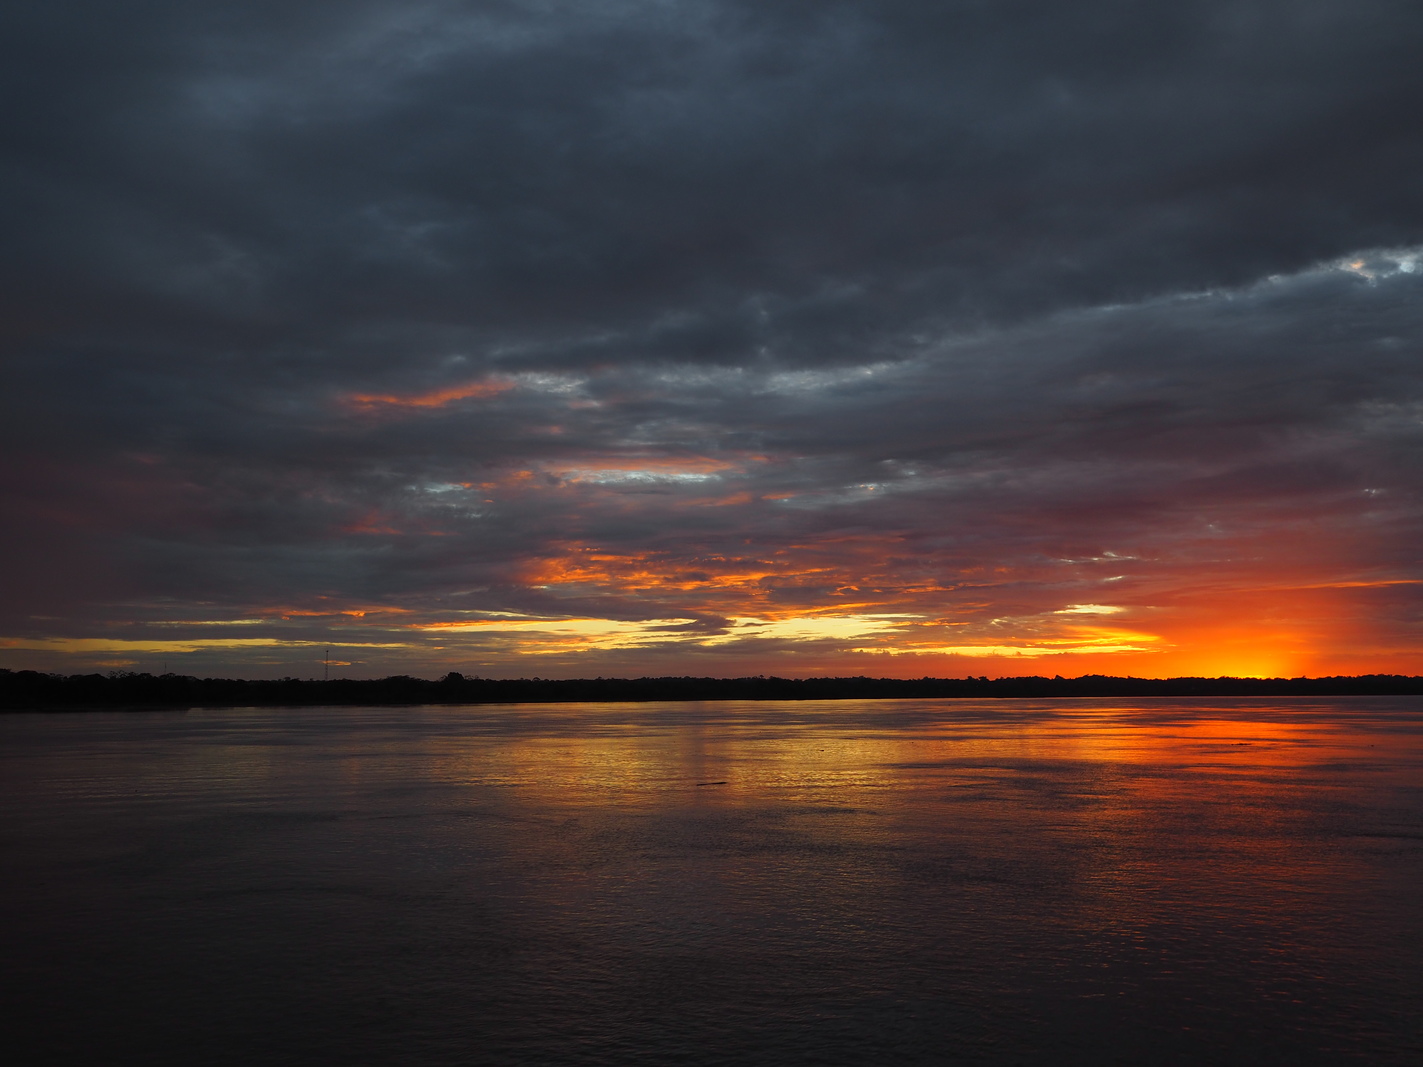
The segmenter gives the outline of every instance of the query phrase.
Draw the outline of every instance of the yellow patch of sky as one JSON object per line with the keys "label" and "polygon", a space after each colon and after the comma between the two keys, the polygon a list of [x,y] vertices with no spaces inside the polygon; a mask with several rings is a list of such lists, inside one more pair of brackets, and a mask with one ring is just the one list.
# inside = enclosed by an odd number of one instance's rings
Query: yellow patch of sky
{"label": "yellow patch of sky", "polygon": [[0,647],[18,649],[69,653],[86,652],[188,652],[206,649],[275,647],[411,648],[411,644],[403,642],[380,643],[301,640],[287,640],[275,638],[212,638],[153,640],[143,640],[112,638],[17,638],[0,638]]}
{"label": "yellow patch of sky", "polygon": [[854,614],[831,616],[804,616],[775,619],[762,619],[750,617],[733,618],[730,632],[705,640],[705,644],[718,644],[747,639],[773,639],[795,641],[842,640],[860,638],[899,629],[906,620],[918,620],[921,616],[905,614]]}
{"label": "yellow patch of sky", "polygon": [[1011,657],[1034,658],[1047,656],[1072,654],[1139,653],[1154,651],[1139,645],[1125,644],[1095,644],[1070,647],[1047,647],[1035,645],[972,645],[900,647],[896,646],[851,648],[849,652],[886,654],[894,656],[905,655],[952,655],[970,657]]}
{"label": "yellow patch of sky", "polygon": [[417,624],[411,628],[444,634],[466,632],[490,635],[517,634],[520,639],[519,652],[533,654],[547,654],[578,649],[607,650],[630,648],[676,640],[686,635],[668,629],[692,624],[696,620],[683,618],[634,621],[586,618],[546,619],[513,618],[488,618],[435,623]]}
{"label": "yellow patch of sky", "polygon": [[242,626],[270,624],[272,620],[261,618],[246,618],[242,619],[212,620],[157,620],[147,623],[147,625],[162,627],[173,627],[182,626],[201,627],[224,626]]}
{"label": "yellow patch of sky", "polygon": [[[503,616],[411,625],[411,629],[440,634],[462,633],[517,638],[520,653],[545,654],[576,650],[614,650],[661,644],[722,645],[750,641],[774,640],[789,642],[859,641],[867,638],[884,640],[881,645],[856,647],[849,651],[893,654],[1036,657],[1077,653],[1143,653],[1158,650],[1162,639],[1156,635],[1104,627],[1074,626],[1059,636],[1026,639],[1018,643],[999,643],[942,645],[903,640],[924,623],[923,616],[897,613],[775,617],[734,617],[720,631],[688,630],[694,619],[615,620],[594,618],[553,619]],[[1068,614],[1100,614],[1109,612],[1069,610]]]}
{"label": "yellow patch of sky", "polygon": [[[939,644],[918,642],[914,637],[930,628],[923,616],[903,613],[877,613],[772,617],[735,616],[719,631],[689,629],[697,620],[683,617],[636,620],[593,618],[537,618],[507,613],[491,613],[484,617],[450,621],[409,624],[407,628],[437,637],[460,634],[513,639],[519,653],[539,655],[573,651],[603,651],[671,644],[710,646],[771,640],[785,642],[848,642],[872,639],[883,643],[849,648],[853,652],[898,655],[946,655],[992,657],[1036,657],[1077,653],[1138,653],[1155,651],[1162,639],[1154,635],[1104,627],[1072,626],[1059,635],[1008,642]],[[197,637],[180,639],[56,638],[0,639],[0,647],[70,653],[179,653],[210,649],[302,647],[414,648],[409,642],[351,642],[306,639]],[[1055,614],[1108,614],[1115,610],[1101,605],[1076,605]],[[250,625],[264,620],[226,620],[227,625]]]}
{"label": "yellow patch of sky", "polygon": [[1101,627],[1071,627],[1067,636],[1029,639],[1021,643],[999,643],[939,645],[903,645],[853,648],[849,651],[864,653],[886,653],[892,655],[950,655],[976,657],[1019,657],[1030,658],[1070,654],[1147,653],[1159,651],[1163,640],[1158,635]]}
{"label": "yellow patch of sky", "polygon": [[411,628],[427,631],[480,633],[492,636],[505,633],[521,635],[521,652],[561,652],[575,646],[590,649],[616,649],[675,642],[703,645],[718,645],[747,640],[817,641],[858,639],[892,631],[919,615],[885,614],[877,615],[804,616],[775,619],[736,617],[723,632],[711,634],[680,629],[694,623],[695,619],[679,618],[634,621],[585,618],[546,619],[514,618],[486,618],[435,623],[417,624]]}

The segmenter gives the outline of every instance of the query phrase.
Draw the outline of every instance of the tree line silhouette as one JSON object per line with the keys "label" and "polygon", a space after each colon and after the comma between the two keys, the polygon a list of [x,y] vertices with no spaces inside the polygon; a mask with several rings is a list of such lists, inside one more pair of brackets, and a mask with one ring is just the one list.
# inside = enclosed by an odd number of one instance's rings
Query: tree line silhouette
{"label": "tree line silhouette", "polygon": [[226,707],[249,706],[328,706],[651,701],[937,698],[1223,697],[1254,696],[1423,695],[1423,677],[1395,675],[1338,676],[1314,678],[1184,678],[1154,679],[1089,675],[1073,678],[1035,676],[897,679],[864,677],[818,677],[797,679],[765,676],[731,678],[667,677],[572,679],[489,679],[452,672],[437,681],[402,675],[376,679],[309,680],[292,677],[267,680],[212,678],[122,671],[70,675],[0,669],[0,710]]}

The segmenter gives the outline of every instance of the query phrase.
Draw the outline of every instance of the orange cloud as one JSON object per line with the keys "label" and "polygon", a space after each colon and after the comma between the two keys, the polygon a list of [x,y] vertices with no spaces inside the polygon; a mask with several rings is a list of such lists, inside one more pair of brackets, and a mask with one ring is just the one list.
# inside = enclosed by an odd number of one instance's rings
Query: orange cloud
{"label": "orange cloud", "polygon": [[411,609],[401,607],[383,606],[364,606],[357,607],[318,609],[270,608],[262,610],[260,614],[272,618],[328,618],[338,616],[344,616],[354,618],[363,618],[369,615],[402,614],[411,614]]}
{"label": "orange cloud", "polygon": [[461,400],[487,398],[513,389],[514,383],[506,379],[491,378],[414,394],[352,394],[343,398],[343,405],[365,413],[377,412],[390,409],[406,409],[439,408]]}
{"label": "orange cloud", "polygon": [[676,640],[743,655],[736,669],[778,670],[776,647],[815,642],[814,670],[911,674],[1042,673],[1027,662],[1052,663],[1049,673],[1082,674],[1293,676],[1332,673],[1416,673],[1423,659],[1396,607],[1419,583],[1417,579],[1333,571],[1318,550],[1250,537],[1231,544],[1216,539],[1203,549],[1190,543],[1103,560],[1111,569],[1094,569],[1074,560],[1033,558],[1011,565],[934,553],[901,533],[858,533],[776,545],[742,553],[612,549],[581,542],[563,542],[556,554],[527,561],[514,575],[516,583],[563,597],[612,597],[664,618],[692,613],[732,620],[718,634],[688,634]]}
{"label": "orange cloud", "polygon": [[530,561],[519,575],[522,583],[536,587],[589,586],[620,595],[657,596],[672,593],[705,593],[712,597],[693,600],[706,610],[726,614],[744,613],[737,608],[764,598],[772,581],[783,584],[811,583],[824,584],[835,581],[833,567],[782,549],[771,558],[717,554],[687,557],[668,552],[622,553],[603,551],[588,545],[572,544],[561,557]]}

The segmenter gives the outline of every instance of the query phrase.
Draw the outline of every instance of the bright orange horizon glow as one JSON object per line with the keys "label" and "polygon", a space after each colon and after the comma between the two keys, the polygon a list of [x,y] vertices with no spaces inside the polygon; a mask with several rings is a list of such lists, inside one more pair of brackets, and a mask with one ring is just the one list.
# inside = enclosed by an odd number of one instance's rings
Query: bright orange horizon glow
{"label": "bright orange horizon glow", "polygon": [[[310,659],[312,648],[335,647],[365,675],[459,671],[495,676],[770,675],[983,676],[1281,677],[1423,673],[1423,655],[1410,614],[1420,579],[1350,569],[1367,551],[1327,532],[1283,538],[1272,528],[1233,540],[1170,538],[1110,550],[1070,548],[1032,551],[985,542],[961,550],[915,527],[793,525],[832,507],[790,503],[797,493],[747,489],[747,472],[774,461],[750,451],[671,454],[633,446],[562,457],[524,457],[520,466],[450,471],[423,488],[432,506],[401,510],[368,505],[342,511],[331,528],[361,553],[424,552],[457,566],[479,542],[459,539],[459,508],[494,515],[511,502],[550,517],[542,532],[463,587],[413,597],[343,596],[340,592],[236,606],[227,617],[186,609],[100,632],[44,631],[0,637],[0,648],[42,656],[46,670],[80,663],[130,668],[218,653],[274,670]],[[510,388],[500,380],[404,397],[358,397],[363,404],[429,408]],[[591,519],[634,532],[602,541],[582,532]],[[780,538],[736,536],[737,529],[784,523]]]}

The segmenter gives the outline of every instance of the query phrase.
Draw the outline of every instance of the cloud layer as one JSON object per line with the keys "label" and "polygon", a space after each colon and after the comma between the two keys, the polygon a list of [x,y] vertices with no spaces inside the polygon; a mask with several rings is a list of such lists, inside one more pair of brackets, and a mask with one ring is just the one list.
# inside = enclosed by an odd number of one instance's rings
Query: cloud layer
{"label": "cloud layer", "polygon": [[327,650],[347,673],[634,674],[1288,673],[1422,671],[1423,167],[1423,13],[1413,3],[881,3],[479,3],[35,5],[3,15],[4,143],[3,491],[0,665],[310,675]]}

